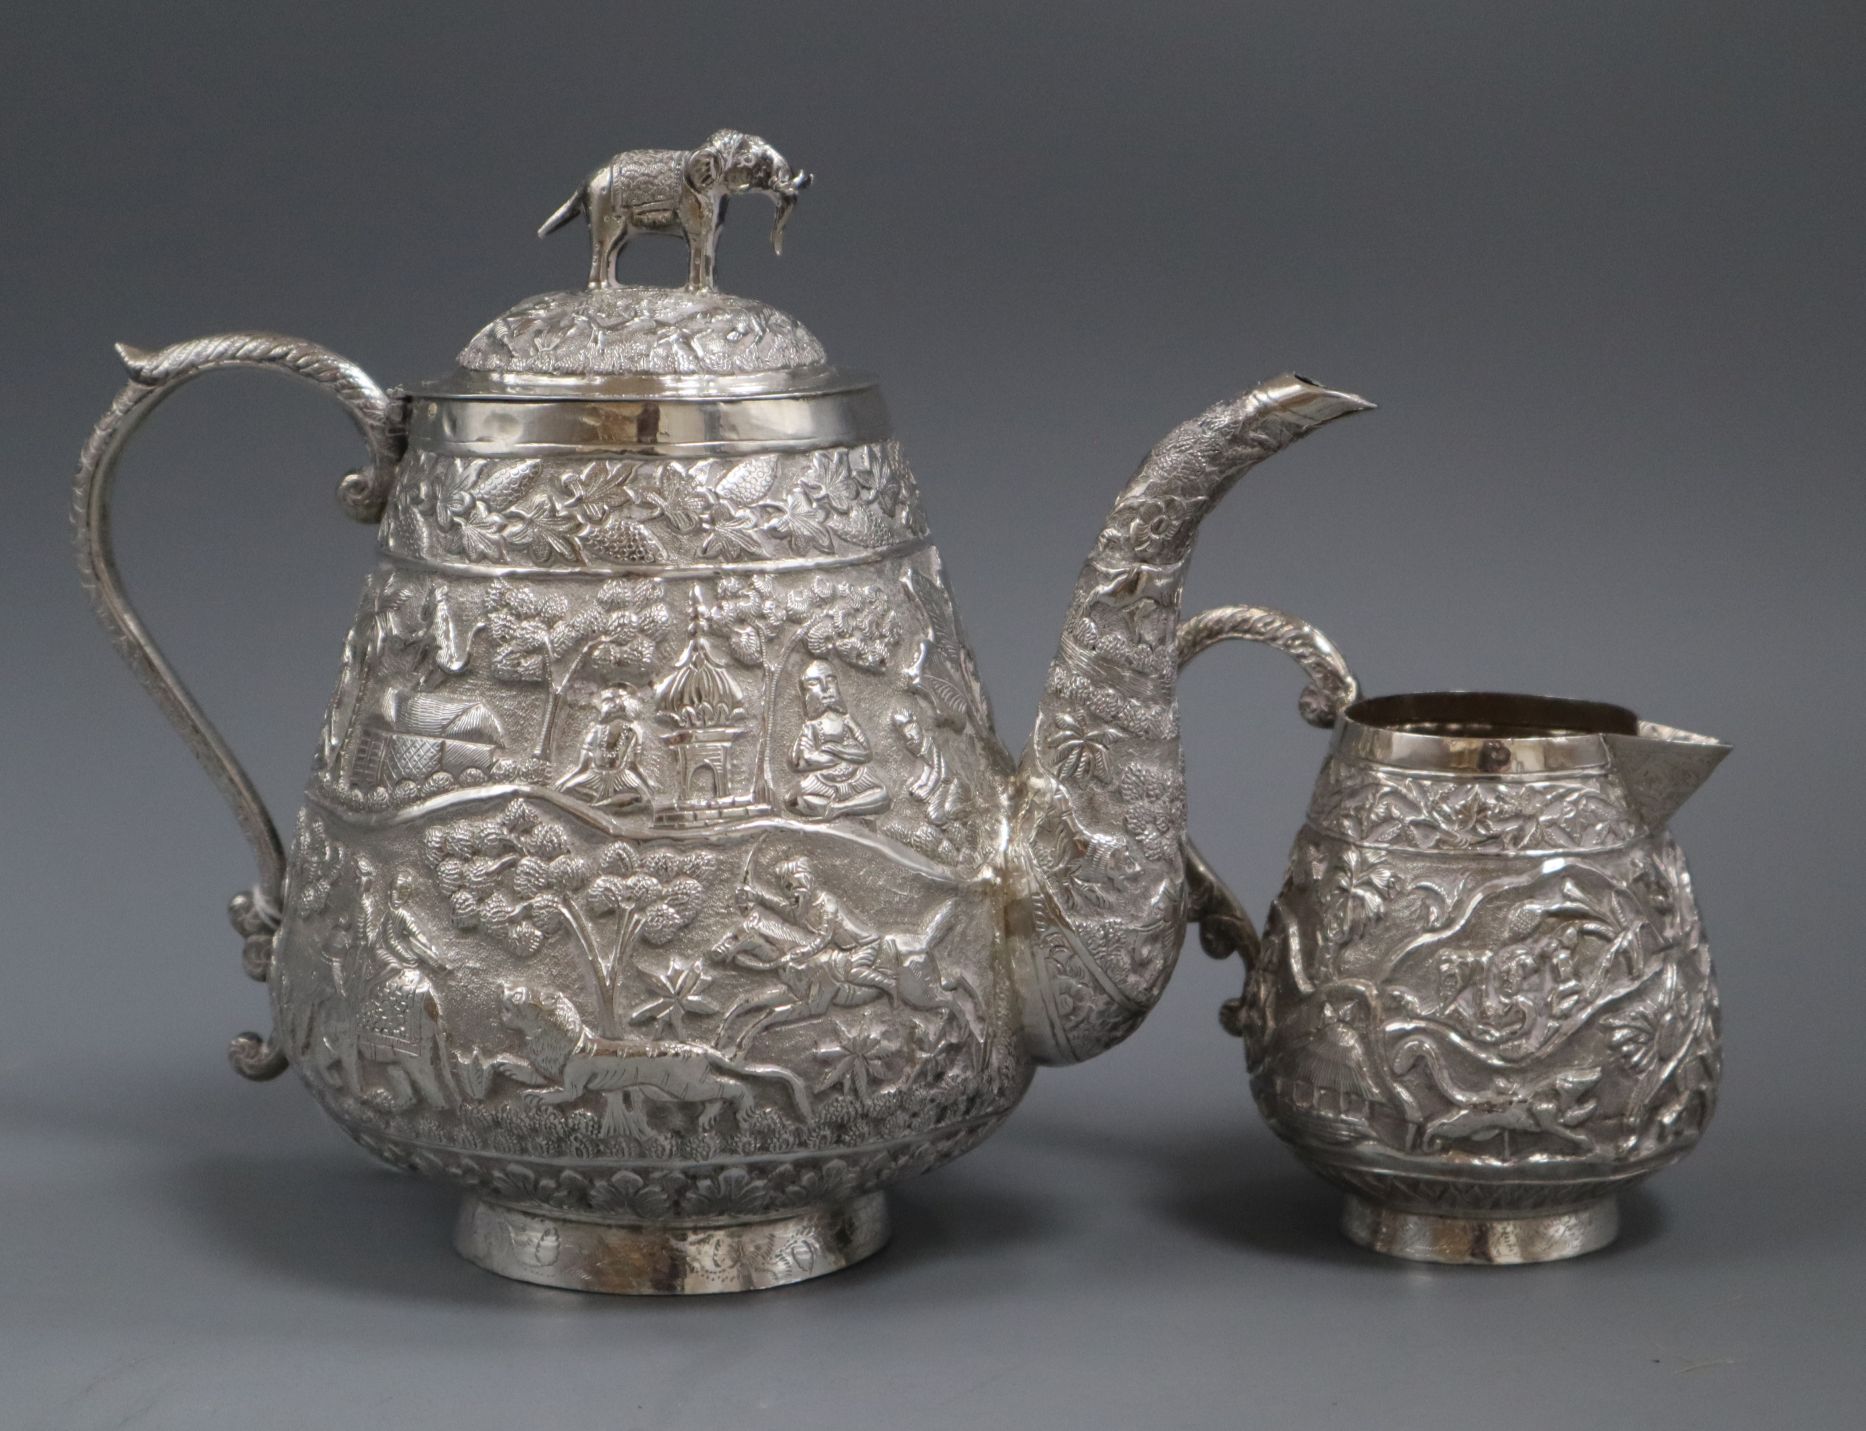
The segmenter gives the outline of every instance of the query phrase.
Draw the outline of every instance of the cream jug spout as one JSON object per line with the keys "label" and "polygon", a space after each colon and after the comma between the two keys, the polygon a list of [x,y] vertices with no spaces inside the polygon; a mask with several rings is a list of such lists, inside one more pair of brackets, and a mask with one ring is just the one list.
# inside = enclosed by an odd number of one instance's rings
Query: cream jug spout
{"label": "cream jug spout", "polygon": [[1649,830],[1658,830],[1697,791],[1732,748],[1715,738],[1640,719],[1636,734],[1607,733],[1604,737],[1632,807]]}
{"label": "cream jug spout", "polygon": [[1334,418],[1370,409],[1371,402],[1284,374],[1177,427],[1155,447],[1121,496],[1080,575],[1014,794],[1009,923],[1027,1043],[1039,1062],[1062,1064],[1084,1060],[1126,1037],[1156,1001],[1176,961],[1186,924],[1186,799],[1178,730],[1175,642],[1183,580],[1198,525],[1248,469]]}

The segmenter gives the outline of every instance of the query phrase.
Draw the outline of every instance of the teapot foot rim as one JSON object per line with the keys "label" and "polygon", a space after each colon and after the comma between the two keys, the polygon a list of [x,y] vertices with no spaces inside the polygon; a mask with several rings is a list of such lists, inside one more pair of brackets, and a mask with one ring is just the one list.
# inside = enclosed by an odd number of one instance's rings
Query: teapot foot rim
{"label": "teapot foot rim", "polygon": [[1523,1216],[1446,1216],[1396,1208],[1350,1194],[1344,1198],[1340,1230],[1353,1243],[1377,1253],[1406,1260],[1451,1265],[1528,1265],[1568,1259],[1605,1248],[1617,1238],[1620,1228],[1618,1201],[1611,1196],[1559,1211]]}
{"label": "teapot foot rim", "polygon": [[594,1221],[520,1208],[473,1194],[465,1198],[455,1228],[454,1247],[463,1257],[483,1269],[512,1280],[564,1290],[621,1295],[688,1295],[763,1290],[814,1279],[847,1268],[881,1250],[890,1237],[890,1219],[884,1193],[872,1192],[845,1201],[804,1207],[777,1217],[734,1222],[635,1224]]}

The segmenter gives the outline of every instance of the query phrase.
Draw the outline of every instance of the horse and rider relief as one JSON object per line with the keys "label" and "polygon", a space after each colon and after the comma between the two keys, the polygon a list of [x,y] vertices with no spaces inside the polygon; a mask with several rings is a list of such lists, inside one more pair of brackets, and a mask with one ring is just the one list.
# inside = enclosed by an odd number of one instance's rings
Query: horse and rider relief
{"label": "horse and rider relief", "polygon": [[[417,1121],[427,1137],[458,1146],[496,1145],[500,1126],[521,1124],[534,1134],[556,1122],[566,1142],[582,1137],[644,1152],[756,1139],[796,1146],[843,1144],[866,1123],[879,1138],[891,1127],[1015,1095],[992,1087],[991,1011],[964,959],[946,948],[960,917],[960,901],[936,894],[909,916],[878,920],[869,904],[877,889],[836,858],[840,853],[766,855],[755,837],[740,860],[679,842],[591,841],[587,831],[540,802],[515,799],[498,811],[426,827],[420,865],[384,876],[310,817],[298,832],[301,869],[318,872],[296,891],[299,913],[324,927],[319,967],[292,966],[286,977],[322,986],[294,1033],[294,1056],[314,1088],[391,1123]],[[452,976],[466,966],[504,969],[493,1002]]]}

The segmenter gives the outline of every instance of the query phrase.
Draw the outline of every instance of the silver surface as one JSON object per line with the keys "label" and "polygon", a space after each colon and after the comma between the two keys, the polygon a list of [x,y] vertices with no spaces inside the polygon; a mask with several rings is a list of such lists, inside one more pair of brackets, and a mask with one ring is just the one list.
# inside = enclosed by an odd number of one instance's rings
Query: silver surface
{"label": "silver surface", "polygon": [[[117,569],[111,537],[111,499],[117,461],[126,442],[145,418],[175,391],[207,372],[245,367],[277,370],[329,391],[345,406],[368,446],[371,464],[346,475],[339,485],[339,498],[349,515],[369,523],[380,519],[403,441],[400,407],[354,364],[311,342],[267,333],[237,333],[211,336],[148,353],[120,344],[117,352],[132,376],[85,442],[72,492],[73,539],[80,578],[96,614],[118,650],[228,803],[259,864],[256,885],[233,896],[229,911],[234,928],[244,939],[244,967],[253,979],[269,977],[272,940],[279,923],[286,860],[276,828],[250,777],[162,654],[130,604]],[[242,1032],[228,1046],[233,1067],[247,1077],[265,1080],[285,1070],[285,1056],[271,1037]]]}
{"label": "silver surface", "polygon": [[1237,480],[1265,459],[1328,422],[1372,408],[1367,400],[1287,373],[1191,419],[1158,443],[1119,498],[1076,585],[1038,709],[1036,728],[1018,768],[1012,841],[1015,897],[1009,913],[1026,1036],[1037,1062],[1067,1065],[1093,1056],[1126,1038],[1159,998],[1177,960],[1187,921],[1186,787],[1179,738],[1175,633],[1191,548],[1200,524]]}
{"label": "silver surface", "polygon": [[777,209],[770,235],[773,252],[781,252],[783,233],[801,191],[809,185],[812,175],[791,165],[761,137],[722,128],[693,150],[634,150],[622,152],[594,171],[539,229],[540,238],[582,215],[588,224],[591,245],[590,288],[616,287],[616,263],[633,232],[679,235],[689,249],[688,291],[701,294],[713,290],[718,237],[728,200],[735,195],[763,194]]}
{"label": "silver surface", "polygon": [[470,1194],[463,1203],[455,1232],[455,1248],[469,1261],[512,1280],[565,1290],[630,1295],[690,1295],[761,1290],[813,1279],[847,1268],[879,1251],[888,1242],[889,1222],[884,1194],[869,1193],[846,1204],[812,1207],[760,1221],[694,1226],[636,1226],[580,1220],[523,1211]]}
{"label": "silver surface", "polygon": [[1615,1197],[1692,1149],[1714,1110],[1722,1061],[1718,993],[1689,875],[1663,820],[1718,763],[1728,747],[1597,703],[1493,693],[1445,692],[1362,699],[1335,714],[1336,735],[1259,946],[1239,945],[1248,965],[1243,998],[1225,1007],[1225,1026],[1244,1037],[1252,1093],[1269,1124],[1315,1170],[1350,1194],[1343,1229],[1364,1246],[1414,1260],[1529,1263],[1578,1255],[1612,1240]]}
{"label": "silver surface", "polygon": [[484,380],[531,386],[575,381],[591,389],[608,384],[644,385],[646,379],[724,382],[782,387],[791,372],[820,369],[827,361],[822,344],[794,318],[762,301],[716,292],[620,284],[543,294],[521,302],[484,326],[458,355],[460,370]]}
{"label": "silver surface", "polygon": [[410,404],[410,440],[422,450],[466,456],[521,456],[576,452],[725,456],[855,445],[885,440],[892,432],[879,388],[868,386],[812,394],[708,397],[699,400],[607,398],[589,401],[415,397]]}
{"label": "silver surface", "polygon": [[[1358,698],[1359,685],[1339,651],[1322,631],[1297,617],[1271,608],[1235,605],[1206,610],[1186,619],[1179,627],[1173,654],[1182,670],[1197,655],[1226,640],[1237,640],[1267,644],[1296,660],[1310,679],[1299,697],[1298,710],[1305,722],[1324,729],[1334,726],[1340,712]],[[1188,886],[1187,921],[1199,925],[1201,948],[1217,960],[1238,954],[1248,965],[1257,958],[1261,942],[1245,906],[1188,838],[1184,843]],[[1219,1021],[1230,1033],[1239,1033],[1240,1000],[1225,1003]]]}
{"label": "silver surface", "polygon": [[[380,558],[349,630],[282,883],[275,833],[244,776],[135,624],[109,574],[102,504],[115,451],[153,376],[143,369],[87,445],[77,481],[80,565],[97,611],[262,841],[263,884],[234,910],[250,974],[269,983],[277,1034],[235,1041],[235,1067],[259,1078],[293,1064],[324,1110],[379,1159],[468,1190],[462,1250],[497,1271],[612,1292],[729,1290],[731,1281],[614,1271],[709,1224],[708,1255],[739,1247],[749,1287],[808,1277],[880,1245],[874,1230],[775,1237],[772,1220],[813,1208],[871,1208],[879,1191],[966,1153],[1002,1124],[1040,1063],[1077,1063],[1126,1039],[1162,993],[1184,934],[1188,858],[1172,635],[1196,528],[1245,471],[1365,401],[1288,374],[1208,410],[1159,442],[1120,497],[1080,577],[1022,766],[1001,745],[907,466],[875,387],[838,385],[813,349],[757,396],[742,387],[647,397],[414,396],[405,415],[351,365],[309,345],[234,334],[157,356],[183,379],[229,350],[331,380],[353,402],[378,463],[363,514],[380,518]],[[527,324],[577,311],[548,349],[555,378],[584,372],[611,388],[631,353],[647,355],[629,384],[662,384],[668,375],[628,315],[688,312],[692,294],[616,288],[609,271],[644,169],[683,186],[710,159],[655,153],[622,155],[584,191],[598,237],[591,292],[626,299],[617,342],[560,294],[523,306]],[[698,255],[688,288],[709,302],[718,206],[679,220]],[[508,1254],[545,1236],[523,1219],[569,1219],[552,1240],[567,1261],[522,1269]],[[769,147],[722,130],[715,145],[791,183]],[[461,356],[463,370],[520,345],[500,318]],[[518,360],[487,386],[523,387],[534,370]]]}
{"label": "silver surface", "polygon": [[1349,1240],[1376,1252],[1410,1261],[1458,1265],[1521,1265],[1565,1260],[1605,1248],[1620,1234],[1618,1201],[1608,1198],[1560,1212],[1524,1217],[1461,1217],[1406,1211],[1349,1194],[1343,1200],[1342,1231]]}
{"label": "silver surface", "polygon": [[[874,376],[818,360],[764,370],[737,372],[646,372],[637,368],[608,372],[529,372],[498,365],[490,353],[477,356],[478,337],[461,355],[461,363],[447,376],[409,385],[404,391],[415,398],[504,398],[577,402],[605,399],[694,402],[703,400],[777,396],[816,397],[876,388]],[[575,295],[549,294],[531,301],[540,304]],[[493,366],[469,366],[464,360],[471,356]],[[643,289],[644,293],[665,295],[669,290]]]}
{"label": "silver surface", "polygon": [[[14,7],[0,54],[9,148],[8,331],[30,353],[0,390],[9,452],[0,727],[12,755],[0,870],[8,921],[0,1018],[0,1422],[55,1431],[530,1425],[542,1416],[607,1428],[1238,1426],[1540,1431],[1634,1422],[1649,1431],[1853,1428],[1866,1384],[1857,1349],[1866,1139],[1843,1094],[1863,1081],[1854,842],[1808,837],[1857,820],[1866,767],[1832,723],[1866,699],[1857,550],[1866,512],[1849,401],[1866,358],[1857,258],[1864,11],[1802,0],[1695,8],[1342,4],[1332,9],[1083,6],[1073,12],[664,6],[624,24],[613,8],[328,4],[307,7],[116,7],[108,14]],[[777,1293],[653,1304],[575,1297],[485,1275],[447,1247],[457,1193],[374,1166],[286,1079],[255,1089],[225,1075],[223,1036],[264,1018],[264,988],[232,975],[224,897],[254,874],[235,822],[95,629],[62,539],[74,445],[124,378],[105,344],[269,323],[318,337],[388,381],[435,373],[485,313],[584,271],[581,234],[528,243],[538,220],[617,143],[691,144],[719,113],[762,131],[822,173],[776,261],[760,203],[726,225],[720,281],[804,315],[838,360],[878,365],[1003,732],[1028,730],[1066,590],[1121,470],[1172,422],[1279,357],[1379,398],[1382,410],[1287,454],[1205,525],[1185,610],[1245,599],[1297,610],[1341,641],[1369,689],[1555,686],[1712,729],[1739,750],[1675,819],[1719,954],[1728,1069],[1713,1132],[1688,1159],[1625,1199],[1623,1236],[1606,1252],[1518,1276],[1376,1258],[1339,1238],[1336,1196],[1288,1156],[1251,1109],[1234,1044],[1212,1028],[1237,969],[1188,954],[1142,1029],[1111,1055],[1035,1082],[1004,1137],[895,1193],[891,1246],[852,1271]],[[291,814],[375,533],[331,518],[330,483],[363,454],[335,406],[264,374],[194,384],[137,434],[117,481],[118,551],[131,597],[279,815]],[[1214,652],[1185,673],[1182,707],[1193,834],[1262,916],[1327,742],[1289,711],[1304,678],[1272,657]],[[681,245],[644,239],[625,254],[625,277],[681,283]]]}

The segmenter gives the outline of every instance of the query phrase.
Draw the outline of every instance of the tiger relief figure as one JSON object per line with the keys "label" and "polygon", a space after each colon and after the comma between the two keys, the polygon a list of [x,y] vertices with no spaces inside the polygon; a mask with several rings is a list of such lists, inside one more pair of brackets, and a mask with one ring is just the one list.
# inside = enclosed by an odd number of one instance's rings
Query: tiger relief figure
{"label": "tiger relief figure", "polygon": [[528,1087],[527,1098],[548,1105],[571,1104],[591,1093],[605,1094],[604,1131],[642,1141],[654,1133],[644,1106],[646,1102],[699,1104],[698,1129],[709,1129],[727,1103],[741,1120],[751,1109],[755,1098],[742,1079],[764,1079],[784,1083],[801,1120],[814,1115],[808,1088],[797,1075],[777,1066],[740,1062],[709,1046],[690,1042],[625,1043],[589,1031],[572,1001],[558,990],[507,985],[502,992],[501,1021],[524,1038],[524,1055],[500,1054],[488,1062],[488,1068]]}

